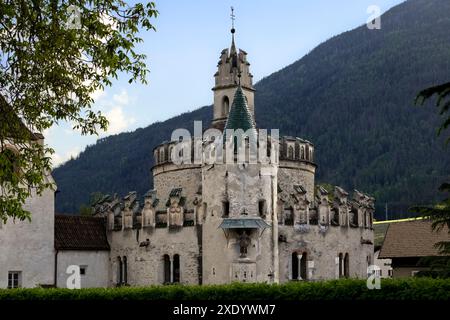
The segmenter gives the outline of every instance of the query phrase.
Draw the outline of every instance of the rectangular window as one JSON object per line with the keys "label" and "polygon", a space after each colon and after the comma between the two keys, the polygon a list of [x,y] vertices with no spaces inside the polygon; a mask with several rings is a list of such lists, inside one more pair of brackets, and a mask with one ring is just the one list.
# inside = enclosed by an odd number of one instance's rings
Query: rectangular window
{"label": "rectangular window", "polygon": [[8,288],[11,289],[16,288],[20,288],[21,286],[21,271],[12,271],[8,272]]}
{"label": "rectangular window", "polygon": [[84,276],[85,274],[86,276],[86,272],[87,266],[80,266],[80,275]]}
{"label": "rectangular window", "polygon": [[264,217],[265,215],[265,200],[260,200],[258,204],[259,216]]}
{"label": "rectangular window", "polygon": [[230,206],[229,201],[224,201],[223,204],[223,215],[224,217],[228,217],[229,216]]}

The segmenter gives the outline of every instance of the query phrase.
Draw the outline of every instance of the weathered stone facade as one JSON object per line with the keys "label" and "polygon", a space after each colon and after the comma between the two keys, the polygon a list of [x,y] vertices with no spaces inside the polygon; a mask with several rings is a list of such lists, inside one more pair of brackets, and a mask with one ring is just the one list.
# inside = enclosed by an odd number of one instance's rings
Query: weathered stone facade
{"label": "weathered stone facade", "polygon": [[[106,197],[96,204],[96,215],[108,217],[108,235],[111,247],[110,262],[110,285],[143,285],[168,283],[201,284],[229,283],[234,281],[275,283],[296,280],[320,280],[344,277],[366,277],[367,267],[373,262],[373,234],[372,223],[374,208],[374,199],[355,190],[352,198],[340,187],[329,190],[315,184],[314,144],[303,139],[292,137],[282,137],[278,144],[269,138],[269,154],[272,160],[268,163],[249,163],[249,158],[242,162],[208,163],[206,155],[201,163],[176,164],[171,160],[176,141],[163,143],[154,149],[153,179],[155,189],[148,192],[141,201],[133,191],[122,200],[116,197]],[[233,39],[231,49],[222,51],[215,79],[213,120],[210,128],[222,129],[230,126],[229,116],[231,108],[245,108],[239,111],[251,115],[251,121],[246,124],[256,131],[254,120],[254,91],[246,52],[236,50]],[[194,154],[192,149],[184,158]],[[204,139],[203,144],[213,143]]]}

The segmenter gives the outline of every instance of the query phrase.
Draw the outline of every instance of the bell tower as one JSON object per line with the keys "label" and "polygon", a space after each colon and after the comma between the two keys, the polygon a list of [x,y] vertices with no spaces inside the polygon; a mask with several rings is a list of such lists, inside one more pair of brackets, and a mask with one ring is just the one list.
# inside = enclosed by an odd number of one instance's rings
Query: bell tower
{"label": "bell tower", "polygon": [[231,16],[232,24],[231,32],[232,36],[232,41],[230,49],[226,49],[222,50],[218,66],[218,70],[215,74],[215,85],[212,89],[214,93],[214,105],[212,126],[221,130],[223,130],[236,91],[240,83],[250,111],[254,119],[254,90],[252,80],[253,76],[250,72],[249,68],[250,64],[247,60],[247,53],[240,49],[237,51],[234,38],[235,34],[234,21],[235,17],[233,7]]}

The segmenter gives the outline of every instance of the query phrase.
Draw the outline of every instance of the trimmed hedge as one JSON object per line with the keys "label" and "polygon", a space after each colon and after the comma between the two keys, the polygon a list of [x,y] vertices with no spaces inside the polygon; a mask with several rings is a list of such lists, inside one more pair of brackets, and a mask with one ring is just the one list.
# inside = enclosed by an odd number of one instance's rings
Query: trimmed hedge
{"label": "trimmed hedge", "polygon": [[407,279],[382,279],[380,290],[369,290],[366,285],[366,281],[350,279],[318,282],[294,282],[281,285],[257,284],[235,284],[226,285],[185,286],[181,285],[137,287],[128,287],[101,289],[102,288],[73,290],[65,289],[45,289],[41,288],[25,289],[0,289],[0,301],[13,300],[141,300],[219,300],[223,301],[230,300],[301,300],[306,301],[329,300],[358,300],[362,301],[385,300],[450,300],[450,279],[411,278]]}

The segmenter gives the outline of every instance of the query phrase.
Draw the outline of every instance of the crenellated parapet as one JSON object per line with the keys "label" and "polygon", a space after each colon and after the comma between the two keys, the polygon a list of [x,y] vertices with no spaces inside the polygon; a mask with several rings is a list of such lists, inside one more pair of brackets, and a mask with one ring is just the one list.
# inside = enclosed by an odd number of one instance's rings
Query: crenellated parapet
{"label": "crenellated parapet", "polygon": [[156,190],[151,190],[149,191],[148,191],[144,198],[144,206],[142,210],[142,225],[145,229],[146,228],[150,227],[151,228],[155,227],[156,223],[156,222],[155,218],[157,205],[159,204],[159,200],[156,196]]}
{"label": "crenellated parapet", "polygon": [[242,86],[253,90],[253,85],[252,81],[253,77],[249,69],[250,64],[247,58],[247,52],[241,49],[240,48],[238,52],[233,46],[230,51],[228,48],[222,50],[217,66],[218,70],[214,75],[215,79],[215,89],[216,89],[228,86],[235,86],[240,82]]}
{"label": "crenellated parapet", "polygon": [[[143,198],[143,206],[141,206],[135,191],[129,193],[121,199],[116,195],[112,196],[106,196],[93,206],[95,216],[107,217],[108,227],[108,231],[123,231],[137,229],[165,228],[173,230],[196,225],[197,223],[201,224],[204,218],[203,209],[201,204],[201,188],[197,193],[197,197],[191,201],[189,206],[182,188],[173,188],[169,194],[164,197],[165,202],[161,202],[157,195],[157,190],[151,190],[146,193]],[[195,217],[198,213],[199,217]]]}
{"label": "crenellated parapet", "polygon": [[352,204],[357,214],[357,226],[365,228],[372,228],[374,209],[375,211],[374,203],[375,199],[372,197],[362,193],[355,189],[353,195],[353,199]]}
{"label": "crenellated parapet", "polygon": [[292,225],[295,227],[302,225],[309,225],[328,226],[348,228],[372,228],[374,209],[374,198],[355,190],[349,200],[349,194],[343,189],[337,186],[331,192],[322,186],[316,186],[314,201],[310,202],[306,196],[306,190],[300,185],[293,185],[294,192],[288,193],[279,186],[278,191],[278,221],[280,225]]}
{"label": "crenellated parapet", "polygon": [[284,136],[280,138],[279,157],[280,160],[297,161],[307,162],[313,164],[314,162],[314,145],[310,142],[306,140],[296,137]]}

